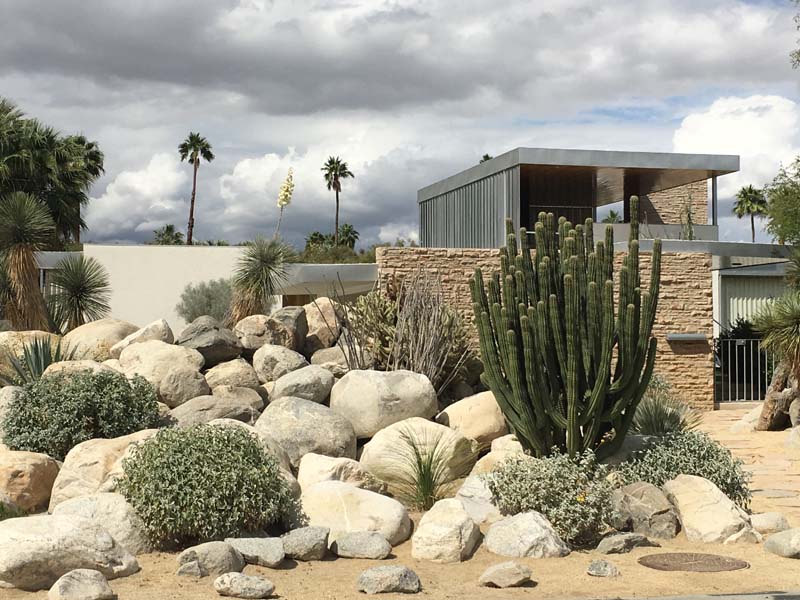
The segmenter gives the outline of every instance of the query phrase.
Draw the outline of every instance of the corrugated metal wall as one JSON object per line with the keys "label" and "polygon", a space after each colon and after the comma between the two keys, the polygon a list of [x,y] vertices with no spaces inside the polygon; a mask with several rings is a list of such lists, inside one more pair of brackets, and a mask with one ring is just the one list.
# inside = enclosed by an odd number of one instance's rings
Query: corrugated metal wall
{"label": "corrugated metal wall", "polygon": [[420,203],[420,244],[425,247],[460,248],[495,248],[504,244],[505,218],[513,218],[515,229],[519,227],[520,218],[519,185],[519,166],[503,171]]}
{"label": "corrugated metal wall", "polygon": [[723,328],[728,328],[739,318],[743,318],[752,322],[753,318],[771,299],[782,295],[786,290],[786,285],[783,277],[729,277],[721,277],[721,307],[720,322]]}

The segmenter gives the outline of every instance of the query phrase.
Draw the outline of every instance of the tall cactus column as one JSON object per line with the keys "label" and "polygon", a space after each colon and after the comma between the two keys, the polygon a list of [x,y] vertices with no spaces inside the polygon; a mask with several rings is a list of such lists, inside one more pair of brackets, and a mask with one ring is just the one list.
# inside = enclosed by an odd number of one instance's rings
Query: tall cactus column
{"label": "tall cactus column", "polygon": [[[652,374],[656,352],[656,341],[652,334],[659,290],[661,255],[661,240],[654,240],[649,287],[641,290],[638,233],[638,222],[631,222],[628,250],[618,274],[618,297],[615,305],[613,226],[607,226],[604,241],[593,241],[593,220],[574,226],[562,217],[557,223],[553,214],[540,213],[535,228],[536,249],[532,252],[524,228],[517,237],[507,221],[507,245],[500,250],[500,270],[486,281],[478,268],[471,281],[471,291],[484,366],[483,381],[493,392],[510,426],[525,449],[539,457],[557,449],[574,455],[590,448],[605,457],[620,447]],[[631,197],[631,213],[638,216],[638,197]]]}

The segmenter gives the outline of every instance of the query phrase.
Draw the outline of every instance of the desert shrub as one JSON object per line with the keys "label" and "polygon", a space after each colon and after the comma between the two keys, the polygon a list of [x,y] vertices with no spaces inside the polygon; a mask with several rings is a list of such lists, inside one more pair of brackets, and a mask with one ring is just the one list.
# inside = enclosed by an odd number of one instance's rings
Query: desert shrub
{"label": "desert shrub", "polygon": [[191,322],[200,316],[209,315],[220,321],[224,321],[231,302],[232,290],[230,281],[226,279],[218,279],[194,284],[190,284],[185,287],[180,300],[175,309],[178,314],[187,322]]}
{"label": "desert shrub", "polygon": [[636,409],[632,424],[632,431],[646,435],[662,436],[673,433],[679,433],[695,429],[702,421],[702,414],[694,410],[675,396],[671,384],[665,379],[657,375],[653,375],[644,396]]}
{"label": "desert shrub", "polygon": [[259,530],[279,520],[289,512],[293,505],[292,497],[275,459],[253,435],[242,428],[201,425],[183,429],[162,429],[155,436],[136,446],[123,464],[124,476],[119,483],[119,488],[142,519],[151,540],[161,547],[174,547],[239,535],[245,532]]}
{"label": "desert shrub", "polygon": [[44,453],[61,460],[73,446],[90,439],[118,437],[158,425],[159,415],[155,389],[140,376],[129,380],[117,373],[103,372],[94,373],[86,372],[60,376],[47,376],[24,386],[21,392],[15,395],[8,407],[2,425],[5,443],[13,449]]}
{"label": "desert shrub", "polygon": [[632,460],[619,466],[619,481],[624,484],[642,481],[661,487],[665,483],[680,474],[700,476],[712,482],[732,500],[741,507],[746,509],[749,505],[751,494],[748,486],[749,476],[743,469],[742,461],[734,457],[729,450],[704,433],[696,431],[691,431],[683,433],[671,434],[656,441],[646,449],[637,454]]}
{"label": "desert shrub", "polygon": [[537,511],[546,516],[562,539],[574,545],[587,545],[596,541],[608,526],[612,511],[611,502],[612,487],[606,478],[608,472],[606,467],[598,464],[594,455],[590,450],[574,458],[558,453],[539,459],[523,455],[510,457],[485,478],[501,513],[511,515],[529,511]]}
{"label": "desert shrub", "polygon": [[5,502],[0,501],[0,521],[8,519],[21,517],[26,516],[26,512],[18,508],[13,505],[4,503]]}

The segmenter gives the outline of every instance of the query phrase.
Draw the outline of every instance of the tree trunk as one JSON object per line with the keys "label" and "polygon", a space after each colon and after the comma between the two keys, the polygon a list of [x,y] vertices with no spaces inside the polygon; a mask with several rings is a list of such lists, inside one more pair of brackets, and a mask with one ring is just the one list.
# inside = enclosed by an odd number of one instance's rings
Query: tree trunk
{"label": "tree trunk", "polygon": [[335,211],[335,227],[334,238],[335,246],[339,246],[339,190],[335,188],[335,200],[336,204]]}
{"label": "tree trunk", "polygon": [[800,396],[800,391],[797,387],[797,382],[793,376],[787,363],[781,362],[776,368],[771,382],[767,390],[760,417],[756,426],[756,430],[761,431],[785,429],[789,423],[788,411],[791,402]]}
{"label": "tree trunk", "polygon": [[755,232],[754,219],[754,215],[752,214],[750,215],[751,223],[751,229],[752,243],[755,243]]}
{"label": "tree trunk", "polygon": [[197,174],[199,166],[199,158],[194,161],[192,195],[191,193],[189,220],[188,223],[186,245],[192,245],[193,241],[194,215],[196,191]]}

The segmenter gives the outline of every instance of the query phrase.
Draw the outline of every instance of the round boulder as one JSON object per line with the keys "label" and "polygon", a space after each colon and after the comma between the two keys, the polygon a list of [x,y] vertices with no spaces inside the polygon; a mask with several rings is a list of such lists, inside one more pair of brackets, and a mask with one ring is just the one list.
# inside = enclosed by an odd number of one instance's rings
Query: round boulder
{"label": "round boulder", "polygon": [[115,357],[111,353],[111,348],[126,337],[139,329],[137,326],[122,320],[110,318],[106,318],[90,322],[73,329],[63,337],[63,346],[74,352],[76,358],[93,360],[99,362]]}
{"label": "round boulder", "polygon": [[480,530],[458,499],[450,498],[437,501],[429,511],[424,514],[417,527],[412,538],[412,558],[442,563],[460,562],[467,559],[473,552],[481,538]]}
{"label": "round boulder", "polygon": [[276,381],[270,396],[271,402],[286,397],[300,398],[323,404],[327,401],[334,383],[334,376],[327,370],[318,366],[310,365],[283,375]]}
{"label": "round boulder", "polygon": [[570,553],[568,546],[563,542],[547,519],[539,513],[534,511],[529,511],[506,518],[491,525],[485,537],[484,544],[490,552],[503,556],[520,558],[524,557],[537,558],[564,557]]}
{"label": "round boulder", "polygon": [[231,330],[224,328],[215,318],[208,316],[201,316],[196,319],[183,330],[176,341],[178,345],[196,350],[205,358],[205,367],[212,367],[217,364],[237,358],[242,352],[242,346],[237,337]]}
{"label": "round boulder", "polygon": [[151,340],[158,340],[171,345],[174,341],[174,334],[165,319],[159,319],[132,333],[113,345],[110,350],[111,358],[118,359],[122,351],[128,346],[134,343],[139,343]]}
{"label": "round boulder", "polygon": [[[127,347],[121,352],[119,362],[127,377],[131,377],[138,374],[143,377],[155,387],[159,395],[159,399],[170,406],[178,406],[177,397],[184,395],[173,396],[173,389],[183,389],[175,382],[183,377],[186,370],[198,372],[204,366],[204,358],[197,350],[169,344],[158,340],[149,341],[133,344]],[[167,382],[162,390],[162,384],[173,371],[180,372]],[[184,401],[190,398],[184,398],[180,401]]]}
{"label": "round boulder", "polygon": [[379,491],[382,486],[358,461],[343,457],[336,458],[313,453],[307,453],[301,458],[297,472],[297,479],[301,489],[307,489],[316,484],[325,481],[341,481],[361,488]]}
{"label": "round boulder", "polygon": [[196,562],[202,572],[208,575],[217,576],[231,572],[241,572],[245,566],[245,561],[242,555],[229,544],[221,541],[211,541],[188,548],[179,554],[178,559],[179,566]]}
{"label": "round boulder", "polygon": [[322,349],[330,348],[337,340],[341,331],[342,310],[329,298],[321,297],[304,306],[308,330],[304,341],[303,350],[305,355],[310,356]]}
{"label": "round boulder", "polygon": [[465,436],[482,444],[487,444],[508,433],[508,426],[491,390],[467,397],[452,404],[446,408],[436,417],[436,421],[457,430]]}
{"label": "round boulder", "polygon": [[117,596],[110,587],[106,578],[101,572],[93,569],[75,569],[60,577],[49,590],[47,596],[48,600],[117,600]]}
{"label": "round boulder", "polygon": [[253,424],[260,415],[260,409],[263,404],[261,399],[256,392],[247,388],[232,388],[237,391],[241,390],[250,394],[239,393],[217,394],[200,396],[192,399],[171,410],[170,415],[178,427],[188,427],[195,425],[204,424],[216,419],[232,419]]}
{"label": "round boulder", "polygon": [[63,376],[67,376],[78,373],[93,373],[106,372],[119,373],[109,366],[93,360],[66,360],[52,363],[44,370],[41,377]]}
{"label": "round boulder", "polygon": [[256,373],[254,368],[243,358],[238,358],[233,360],[220,363],[208,370],[205,374],[205,379],[212,390],[219,386],[233,386],[249,388],[257,390],[261,384]]}
{"label": "round boulder", "polygon": [[253,365],[260,381],[263,383],[275,381],[284,375],[309,365],[302,355],[292,350],[279,345],[265,344],[256,351],[253,357]]}
{"label": "round boulder", "polygon": [[59,471],[59,466],[56,460],[45,454],[23,451],[0,450],[0,503],[10,503],[13,507],[26,512],[33,512],[46,508],[49,502],[52,488]]}
{"label": "round boulder", "polygon": [[162,402],[171,408],[175,408],[196,397],[210,394],[211,390],[205,378],[197,369],[182,366],[171,369],[160,382],[157,388],[157,393]]}

